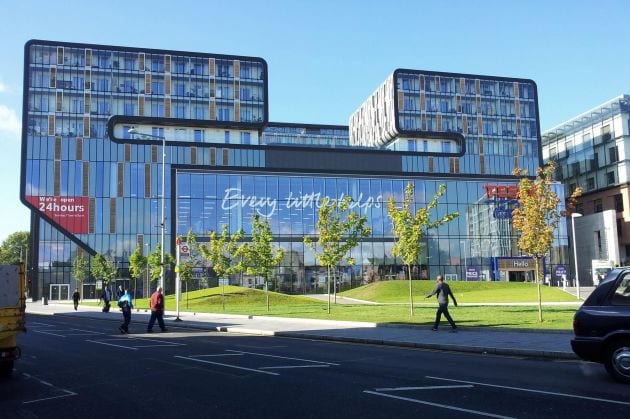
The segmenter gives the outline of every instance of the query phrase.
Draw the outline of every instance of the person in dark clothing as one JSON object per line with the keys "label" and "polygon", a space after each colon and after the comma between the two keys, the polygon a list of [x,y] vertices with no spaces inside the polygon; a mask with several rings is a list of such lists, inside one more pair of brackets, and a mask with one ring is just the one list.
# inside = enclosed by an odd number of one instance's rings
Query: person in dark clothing
{"label": "person in dark clothing", "polygon": [[448,309],[449,297],[453,300],[454,305],[457,307],[457,302],[448,284],[445,283],[442,275],[438,275],[436,281],[435,287],[431,293],[425,296],[428,298],[434,295],[437,295],[438,305],[435,322],[432,330],[437,331],[441,319],[441,315],[444,314],[444,315],[452,327],[452,331],[456,331],[457,327],[449,313]]}
{"label": "person in dark clothing", "polygon": [[148,326],[147,327],[147,332],[150,334],[157,318],[157,320],[160,328],[162,332],[166,332],[168,330],[165,326],[163,318],[164,308],[164,296],[162,293],[162,287],[158,287],[156,291],[151,295],[150,302],[151,314]]}
{"label": "person in dark clothing", "polygon": [[101,296],[102,301],[103,299],[104,305],[102,309],[103,312],[109,312],[110,308],[110,303],[112,295],[111,289],[107,288],[103,291],[103,292]]}
{"label": "person in dark clothing", "polygon": [[128,289],[123,294],[118,301],[118,305],[122,310],[124,322],[119,328],[119,331],[124,334],[129,332],[128,328],[130,323],[131,317],[131,311],[133,307],[132,297]]}
{"label": "person in dark clothing", "polygon": [[122,286],[118,286],[117,295],[117,299],[120,299],[124,294],[124,290],[123,292]]}
{"label": "person in dark clothing", "polygon": [[78,289],[75,289],[75,292],[74,292],[72,297],[75,311],[77,310],[79,302],[81,298]]}

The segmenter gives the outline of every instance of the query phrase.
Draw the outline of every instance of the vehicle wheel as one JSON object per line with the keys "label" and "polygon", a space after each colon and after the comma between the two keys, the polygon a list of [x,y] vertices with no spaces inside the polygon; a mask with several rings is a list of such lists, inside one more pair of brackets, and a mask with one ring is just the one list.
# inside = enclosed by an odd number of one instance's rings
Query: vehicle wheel
{"label": "vehicle wheel", "polygon": [[10,378],[12,374],[13,370],[14,362],[12,359],[11,361],[7,361],[3,362],[0,363],[0,377],[5,378]]}
{"label": "vehicle wheel", "polygon": [[630,383],[630,339],[622,339],[613,342],[607,347],[604,360],[605,367],[609,374],[618,381],[623,382]]}

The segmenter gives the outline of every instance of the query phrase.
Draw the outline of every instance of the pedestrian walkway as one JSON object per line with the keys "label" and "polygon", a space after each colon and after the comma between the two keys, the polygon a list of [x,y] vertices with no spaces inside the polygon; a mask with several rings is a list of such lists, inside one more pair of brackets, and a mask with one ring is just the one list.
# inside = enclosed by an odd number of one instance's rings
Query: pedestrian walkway
{"label": "pedestrian walkway", "polygon": [[[428,326],[418,326],[323,320],[236,315],[180,312],[180,322],[175,322],[176,312],[167,311],[164,316],[168,327],[186,327],[225,332],[272,336],[292,337],[393,346],[465,352],[549,358],[554,359],[578,359],[571,350],[570,343],[573,333],[564,331],[516,331],[511,329],[471,328],[460,327],[457,333],[451,333],[448,327],[435,332]],[[40,302],[27,303],[27,314],[58,315],[109,320],[120,323],[122,319],[120,312],[116,309],[104,314],[98,306],[79,306],[79,310],[75,312],[71,304],[52,304],[44,305]],[[151,313],[147,310],[133,310],[131,333],[144,333]]]}

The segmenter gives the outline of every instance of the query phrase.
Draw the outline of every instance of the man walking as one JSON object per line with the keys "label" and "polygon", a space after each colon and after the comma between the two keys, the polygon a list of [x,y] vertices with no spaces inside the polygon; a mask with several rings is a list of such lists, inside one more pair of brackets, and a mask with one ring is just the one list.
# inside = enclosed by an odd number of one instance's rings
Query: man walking
{"label": "man walking", "polygon": [[120,332],[124,334],[129,332],[128,328],[130,323],[131,317],[131,311],[133,307],[133,303],[131,293],[130,295],[129,289],[126,289],[124,294],[120,297],[118,301],[118,305],[122,310],[123,317],[124,321],[123,323],[119,328]]}
{"label": "man walking", "polygon": [[74,294],[73,292],[72,298],[74,306],[74,310],[77,311],[78,305],[81,298],[78,289],[75,289]]}
{"label": "man walking", "polygon": [[437,331],[441,318],[442,312],[450,324],[454,333],[457,329],[456,326],[448,311],[449,295],[452,299],[454,304],[457,308],[457,302],[448,284],[445,283],[442,275],[437,275],[436,284],[432,292],[425,297],[428,298],[437,294],[438,306],[435,322],[432,330]]}
{"label": "man walking", "polygon": [[151,295],[150,302],[151,314],[147,330],[150,334],[157,318],[157,322],[162,332],[166,332],[168,330],[165,326],[163,318],[164,308],[164,297],[162,293],[162,287],[158,287],[156,291]]}

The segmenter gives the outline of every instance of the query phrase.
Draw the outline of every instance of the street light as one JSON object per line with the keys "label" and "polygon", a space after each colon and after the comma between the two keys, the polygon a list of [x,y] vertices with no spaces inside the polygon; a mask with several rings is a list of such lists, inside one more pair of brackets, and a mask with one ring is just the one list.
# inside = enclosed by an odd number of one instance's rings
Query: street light
{"label": "street light", "polygon": [[163,136],[141,133],[135,128],[130,128],[128,131],[129,134],[137,134],[143,137],[157,138],[162,140],[162,159],[161,182],[161,220],[160,224],[161,232],[161,239],[160,243],[161,251],[161,259],[160,282],[159,286],[164,290],[164,252],[165,230],[165,195],[164,191],[165,187],[165,168],[166,146],[166,138]]}
{"label": "street light", "polygon": [[582,217],[582,214],[578,213],[572,213],[571,216],[572,231],[572,235],[574,259],[575,274],[576,286],[576,295],[579,300],[580,298],[580,293],[579,276],[577,264],[577,251],[576,247],[575,226],[575,218]]}

